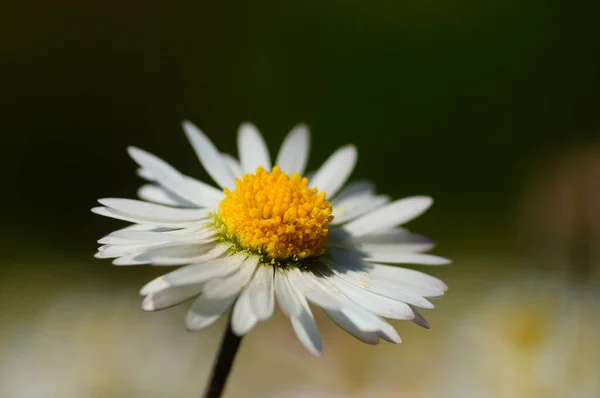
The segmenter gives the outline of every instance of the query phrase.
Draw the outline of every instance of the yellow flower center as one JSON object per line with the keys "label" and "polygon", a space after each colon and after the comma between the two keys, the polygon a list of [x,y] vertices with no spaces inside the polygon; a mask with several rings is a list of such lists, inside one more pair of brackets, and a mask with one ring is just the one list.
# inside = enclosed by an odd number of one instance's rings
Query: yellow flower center
{"label": "yellow flower center", "polygon": [[258,167],[255,174],[247,174],[236,180],[236,187],[232,192],[228,189],[223,190],[226,196],[220,203],[218,216],[225,226],[228,235],[244,248],[260,252],[275,260],[283,260],[288,259],[299,260],[323,254],[325,244],[329,234],[328,224],[333,219],[331,204],[326,201],[326,195],[315,188],[308,188],[308,180],[294,173],[290,177],[276,166],[270,174],[263,167]]}

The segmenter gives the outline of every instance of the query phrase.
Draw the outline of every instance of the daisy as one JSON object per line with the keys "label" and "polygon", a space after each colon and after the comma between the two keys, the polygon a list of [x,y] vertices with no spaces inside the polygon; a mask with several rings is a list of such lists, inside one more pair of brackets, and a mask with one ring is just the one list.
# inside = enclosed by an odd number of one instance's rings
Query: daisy
{"label": "daisy", "polygon": [[320,355],[322,348],[320,337],[309,303],[321,307],[336,324],[358,339],[369,344],[377,344],[380,339],[400,344],[399,334],[383,318],[410,320],[426,328],[428,324],[412,307],[434,308],[427,298],[442,296],[447,288],[441,280],[416,270],[390,265],[403,263],[435,265],[448,264],[448,259],[422,253],[434,247],[430,240],[398,227],[425,212],[433,202],[430,197],[416,196],[394,201],[376,193],[372,183],[359,181],[344,186],[356,163],[357,153],[355,146],[345,146],[334,152],[310,178],[304,177],[309,151],[309,132],[303,124],[294,128],[285,139],[273,164],[266,143],[252,124],[243,124],[238,131],[239,160],[220,152],[198,128],[186,121],[183,128],[205,170],[220,189],[182,174],[158,157],[133,146],[127,150],[139,167],[138,174],[149,182],[138,191],[141,200],[109,198],[98,200],[103,206],[91,210],[98,214],[134,223],[99,240],[98,258],[112,258],[115,265],[152,265],[181,267],[150,282],[141,289],[143,309],[149,311],[164,309],[195,297],[186,318],[188,330],[199,330],[212,324],[232,305],[230,325],[232,333],[242,337],[257,324],[272,317],[276,302],[288,318],[300,342],[314,355]]}

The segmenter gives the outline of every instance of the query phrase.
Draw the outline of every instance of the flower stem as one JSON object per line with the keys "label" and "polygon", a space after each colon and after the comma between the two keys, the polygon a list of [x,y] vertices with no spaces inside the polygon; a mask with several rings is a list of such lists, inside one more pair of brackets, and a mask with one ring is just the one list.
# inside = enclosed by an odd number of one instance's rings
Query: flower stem
{"label": "flower stem", "polygon": [[221,341],[220,349],[213,368],[209,383],[204,393],[203,398],[220,398],[222,394],[236,355],[241,342],[241,337],[236,336],[232,331],[231,326],[231,317]]}

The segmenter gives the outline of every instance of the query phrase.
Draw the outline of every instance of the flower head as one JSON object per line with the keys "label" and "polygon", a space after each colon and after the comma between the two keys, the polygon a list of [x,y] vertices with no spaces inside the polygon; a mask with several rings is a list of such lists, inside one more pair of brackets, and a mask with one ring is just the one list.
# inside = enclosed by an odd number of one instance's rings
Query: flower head
{"label": "flower head", "polygon": [[329,235],[328,223],[333,220],[331,204],[326,201],[326,194],[317,192],[317,188],[308,188],[308,180],[295,173],[290,177],[276,165],[271,173],[259,166],[254,174],[247,174],[236,180],[236,188],[232,191],[226,188],[224,192],[226,196],[219,205],[218,218],[223,224],[228,238],[233,241],[237,241],[240,247],[261,253],[274,264],[287,260],[299,260],[320,255],[325,252],[325,244]]}
{"label": "flower head", "polygon": [[421,253],[433,247],[432,241],[397,227],[423,213],[433,203],[430,197],[418,196],[391,202],[387,196],[376,195],[372,183],[359,181],[343,187],[355,166],[357,155],[355,147],[345,146],[338,150],[309,178],[303,177],[309,150],[309,133],[304,125],[297,126],[284,140],[273,167],[266,144],[254,126],[247,124],[241,126],[238,136],[239,160],[219,152],[208,138],[191,123],[184,122],[184,129],[204,168],[222,190],[182,174],[157,157],[137,148],[129,148],[129,153],[140,167],[139,174],[151,182],[138,190],[142,201],[125,199],[101,199],[95,213],[135,223],[99,240],[98,258],[114,258],[114,265],[168,265],[181,267],[152,281],[142,288],[143,309],[151,311],[166,308],[197,296],[188,313],[186,324],[193,331],[214,323],[233,303],[232,330],[238,335],[246,334],[257,322],[268,319],[274,311],[276,297],[282,311],[288,316],[299,339],[315,356],[321,353],[321,340],[308,302],[321,306],[334,322],[363,342],[376,345],[380,338],[396,343],[401,342],[398,334],[382,317],[411,320],[425,327],[429,325],[412,307],[433,308],[426,298],[442,296],[447,287],[441,280],[418,271],[388,264],[447,264],[448,259]]}

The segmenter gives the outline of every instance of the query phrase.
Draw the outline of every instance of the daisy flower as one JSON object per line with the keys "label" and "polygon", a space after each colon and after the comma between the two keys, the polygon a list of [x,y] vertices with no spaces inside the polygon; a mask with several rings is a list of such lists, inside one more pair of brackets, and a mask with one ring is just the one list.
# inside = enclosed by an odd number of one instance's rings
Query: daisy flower
{"label": "daisy flower", "polygon": [[97,214],[135,223],[99,240],[98,258],[113,258],[114,265],[134,265],[145,264],[181,267],[150,282],[141,289],[143,309],[149,311],[164,309],[195,297],[186,318],[188,330],[199,330],[212,324],[232,305],[231,329],[236,336],[243,336],[259,322],[267,320],[274,312],[276,298],[283,313],[288,317],[299,340],[312,354],[319,355],[323,347],[309,303],[321,307],[336,324],[365,343],[377,344],[381,338],[395,344],[401,341],[397,331],[382,318],[412,320],[425,328],[429,325],[412,307],[434,308],[427,298],[442,296],[447,288],[441,280],[416,270],[390,265],[403,263],[437,265],[449,263],[447,259],[423,253],[434,245],[430,240],[398,227],[425,212],[433,202],[429,196],[415,196],[395,201],[376,193],[372,183],[361,181],[344,186],[355,166],[358,154],[354,146],[345,146],[334,152],[310,178],[304,177],[309,151],[309,132],[303,124],[294,128],[285,139],[273,164],[266,144],[254,125],[243,123],[238,132],[239,160],[220,152],[198,128],[186,121],[183,128],[203,167],[220,189],[182,174],[161,159],[141,149],[131,147],[127,150],[139,167],[138,174],[150,182],[139,189],[140,200],[110,198],[98,200],[103,206],[92,209]]}

